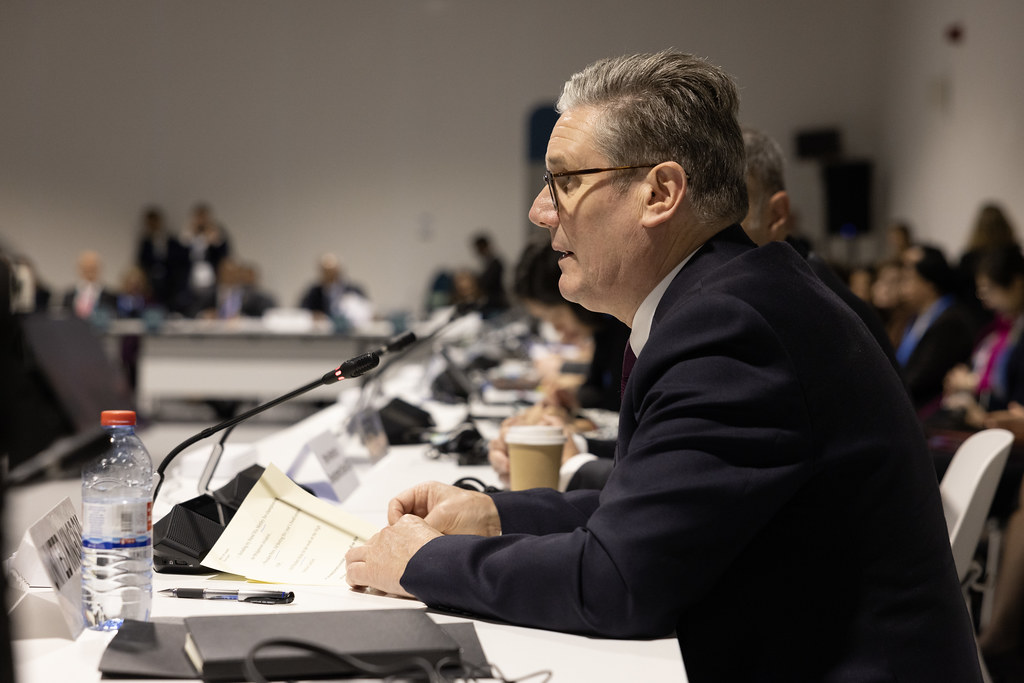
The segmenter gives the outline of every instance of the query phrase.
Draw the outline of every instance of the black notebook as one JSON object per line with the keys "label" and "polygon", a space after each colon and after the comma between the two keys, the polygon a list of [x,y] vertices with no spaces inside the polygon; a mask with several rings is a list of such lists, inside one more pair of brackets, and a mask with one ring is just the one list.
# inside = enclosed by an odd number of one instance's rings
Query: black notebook
{"label": "black notebook", "polygon": [[[387,667],[397,672],[414,673],[425,665],[432,668],[459,661],[459,645],[422,610],[408,609],[287,613],[186,617],[186,652],[205,681],[245,681],[243,663],[250,650],[261,641],[280,639],[297,640],[352,657],[376,667]],[[269,646],[259,650],[255,660],[259,671],[269,679],[333,677],[362,673],[355,663],[287,646]]]}

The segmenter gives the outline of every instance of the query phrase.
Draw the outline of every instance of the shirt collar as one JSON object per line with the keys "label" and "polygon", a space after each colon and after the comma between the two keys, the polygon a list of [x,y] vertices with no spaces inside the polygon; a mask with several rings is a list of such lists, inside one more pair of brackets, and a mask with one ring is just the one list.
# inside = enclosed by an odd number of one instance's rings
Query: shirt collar
{"label": "shirt collar", "polygon": [[689,261],[697,250],[693,251],[665,276],[661,282],[650,292],[638,308],[634,315],[629,344],[635,356],[639,356],[649,337],[654,317],[658,304],[672,281],[678,273]]}

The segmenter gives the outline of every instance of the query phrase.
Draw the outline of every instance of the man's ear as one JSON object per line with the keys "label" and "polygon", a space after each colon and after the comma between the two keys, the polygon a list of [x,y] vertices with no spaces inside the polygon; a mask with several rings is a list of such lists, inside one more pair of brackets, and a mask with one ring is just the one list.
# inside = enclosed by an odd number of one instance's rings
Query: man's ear
{"label": "man's ear", "polygon": [[641,222],[644,227],[653,227],[662,224],[671,218],[679,209],[688,190],[688,182],[684,169],[677,163],[672,161],[659,164],[648,173],[644,185],[647,194],[644,204]]}
{"label": "man's ear", "polygon": [[769,238],[774,241],[782,241],[788,236],[789,232],[790,205],[788,194],[784,189],[773,194],[768,201],[768,225],[767,230]]}

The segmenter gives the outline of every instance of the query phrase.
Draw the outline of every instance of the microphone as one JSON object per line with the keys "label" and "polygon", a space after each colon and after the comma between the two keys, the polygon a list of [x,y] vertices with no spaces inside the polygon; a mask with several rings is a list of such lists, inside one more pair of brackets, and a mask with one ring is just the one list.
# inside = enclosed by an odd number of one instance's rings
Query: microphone
{"label": "microphone", "polygon": [[410,346],[417,341],[417,337],[415,333],[410,330],[394,337],[380,347],[375,353],[379,356],[400,351]]}
{"label": "microphone", "polygon": [[[377,350],[378,355],[383,355],[400,351],[411,352],[413,347],[421,347],[437,337],[459,319],[479,310],[479,305],[475,302],[464,302],[459,304],[451,306],[449,311],[442,321],[424,335],[420,337],[411,331],[406,332],[393,338]],[[356,405],[363,409],[368,401],[368,385],[374,378],[379,382],[388,368],[399,360],[401,356],[396,356],[385,361],[380,370],[372,377],[364,377],[362,381],[362,394]]]}
{"label": "microphone", "polygon": [[226,432],[211,454],[200,480],[201,495],[173,506],[171,512],[153,525],[153,545],[154,569],[159,572],[174,573],[207,573],[211,570],[201,566],[200,562],[216,542],[237,508],[262,474],[263,468],[257,465],[247,468],[221,489],[210,491],[208,486],[220,457],[227,437],[236,425],[266,410],[321,386],[360,376],[375,368],[380,362],[378,352],[372,351],[343,362],[338,368],[303,386],[202,431],[182,442],[168,453],[156,470],[157,480],[153,497],[154,502],[163,483],[165,470],[180,452],[199,441],[222,431]]}
{"label": "microphone", "polygon": [[[438,316],[431,327],[421,337],[409,332],[392,340],[387,346],[394,351],[400,350],[404,352],[393,356],[383,362],[378,372],[361,380],[360,394],[355,404],[354,417],[366,413],[375,401],[383,401],[381,385],[389,369],[399,365],[403,358],[414,353],[414,349],[430,349],[430,343],[441,335],[460,319],[479,310],[478,302],[464,302],[450,307],[445,311],[438,311]],[[395,397],[379,407],[377,413],[389,445],[422,443],[424,431],[436,425],[428,412],[399,398]]]}

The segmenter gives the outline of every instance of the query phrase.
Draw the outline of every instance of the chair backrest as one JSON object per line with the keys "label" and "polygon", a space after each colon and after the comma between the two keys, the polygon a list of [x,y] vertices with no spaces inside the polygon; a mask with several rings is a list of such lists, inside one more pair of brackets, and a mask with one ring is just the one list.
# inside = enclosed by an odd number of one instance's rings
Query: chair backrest
{"label": "chair backrest", "polygon": [[1003,429],[989,429],[974,434],[962,443],[955,453],[940,483],[940,491],[954,560],[959,579],[963,581],[966,576],[977,547],[999,481],[1006,464],[1013,441],[1012,433]]}

